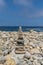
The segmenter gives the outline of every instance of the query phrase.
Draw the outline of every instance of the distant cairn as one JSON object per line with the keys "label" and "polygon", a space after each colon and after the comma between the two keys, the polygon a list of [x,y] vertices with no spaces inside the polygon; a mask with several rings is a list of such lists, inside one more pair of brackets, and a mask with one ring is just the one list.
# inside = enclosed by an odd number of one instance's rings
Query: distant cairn
{"label": "distant cairn", "polygon": [[21,26],[20,25],[18,32],[18,38],[16,42],[16,46],[15,51],[16,54],[24,54],[25,52],[24,46],[24,42],[22,30]]}
{"label": "distant cairn", "polygon": [[18,38],[23,38],[22,28],[23,27],[19,26],[18,34]]}

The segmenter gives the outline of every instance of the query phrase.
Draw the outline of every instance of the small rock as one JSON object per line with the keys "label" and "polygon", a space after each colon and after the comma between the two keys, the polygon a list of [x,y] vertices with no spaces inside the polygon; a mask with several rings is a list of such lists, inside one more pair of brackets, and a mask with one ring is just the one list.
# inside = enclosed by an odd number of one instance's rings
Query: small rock
{"label": "small rock", "polygon": [[26,52],[24,56],[24,58],[30,59],[31,55],[29,52]]}

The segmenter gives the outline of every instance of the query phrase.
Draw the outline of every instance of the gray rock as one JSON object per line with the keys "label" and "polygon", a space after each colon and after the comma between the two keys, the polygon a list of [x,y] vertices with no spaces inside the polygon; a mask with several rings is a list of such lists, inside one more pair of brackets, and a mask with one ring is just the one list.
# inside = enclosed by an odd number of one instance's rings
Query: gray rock
{"label": "gray rock", "polygon": [[6,60],[4,56],[1,56],[0,59],[0,64],[4,64]]}
{"label": "gray rock", "polygon": [[36,60],[34,60],[33,65],[42,65]]}
{"label": "gray rock", "polygon": [[32,65],[34,63],[32,62],[29,60],[28,60],[25,62],[29,65]]}
{"label": "gray rock", "polygon": [[25,58],[29,59],[31,56],[32,55],[28,52],[26,52],[24,56],[24,58]]}

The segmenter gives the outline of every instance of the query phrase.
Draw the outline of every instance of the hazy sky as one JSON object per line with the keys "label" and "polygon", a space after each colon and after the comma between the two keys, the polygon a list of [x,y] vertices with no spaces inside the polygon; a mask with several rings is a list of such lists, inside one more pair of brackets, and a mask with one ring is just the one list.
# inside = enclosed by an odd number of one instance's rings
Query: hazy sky
{"label": "hazy sky", "polygon": [[43,0],[0,0],[0,26],[14,26],[21,25],[24,26],[22,25],[27,26],[43,26]]}

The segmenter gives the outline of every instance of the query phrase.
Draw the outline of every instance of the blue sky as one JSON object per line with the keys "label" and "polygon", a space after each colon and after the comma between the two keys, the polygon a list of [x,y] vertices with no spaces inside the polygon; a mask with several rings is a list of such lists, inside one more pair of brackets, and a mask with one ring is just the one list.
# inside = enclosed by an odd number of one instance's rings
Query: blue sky
{"label": "blue sky", "polygon": [[43,0],[0,0],[0,26],[19,26],[17,25],[26,26],[43,26]]}

